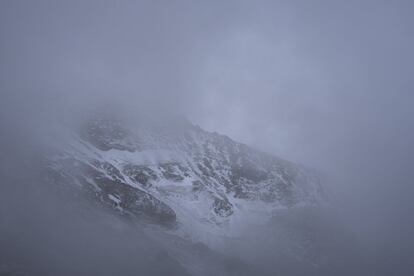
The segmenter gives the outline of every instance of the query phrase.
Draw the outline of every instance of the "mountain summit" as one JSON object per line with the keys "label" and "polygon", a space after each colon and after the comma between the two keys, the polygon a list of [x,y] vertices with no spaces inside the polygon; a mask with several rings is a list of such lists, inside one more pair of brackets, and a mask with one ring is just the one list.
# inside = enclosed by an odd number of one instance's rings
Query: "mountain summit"
{"label": "mountain summit", "polygon": [[206,232],[219,231],[224,227],[229,227],[249,218],[257,220],[268,217],[276,209],[315,204],[321,201],[323,194],[318,178],[313,172],[301,166],[259,151],[220,134],[207,132],[183,119],[177,118],[167,121],[155,121],[138,120],[133,122],[114,118],[110,116],[97,116],[82,123],[77,130],[63,140],[48,159],[48,180],[90,197],[101,204],[127,216],[181,231],[201,234]]}

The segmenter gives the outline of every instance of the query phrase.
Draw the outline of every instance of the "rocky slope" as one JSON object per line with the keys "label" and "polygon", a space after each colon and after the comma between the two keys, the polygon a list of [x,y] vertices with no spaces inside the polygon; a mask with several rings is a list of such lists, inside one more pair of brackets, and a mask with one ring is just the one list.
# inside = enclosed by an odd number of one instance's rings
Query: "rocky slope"
{"label": "rocky slope", "polygon": [[107,116],[99,116],[85,122],[73,133],[63,135],[53,153],[48,158],[47,179],[77,193],[86,195],[126,216],[164,226],[184,235],[189,235],[204,239],[212,233],[228,234],[239,227],[241,221],[266,219],[276,209],[315,204],[322,200],[323,194],[319,181],[314,173],[300,166],[253,149],[222,135],[205,131],[184,120],[175,118],[168,121],[157,122],[144,120],[132,122]]}

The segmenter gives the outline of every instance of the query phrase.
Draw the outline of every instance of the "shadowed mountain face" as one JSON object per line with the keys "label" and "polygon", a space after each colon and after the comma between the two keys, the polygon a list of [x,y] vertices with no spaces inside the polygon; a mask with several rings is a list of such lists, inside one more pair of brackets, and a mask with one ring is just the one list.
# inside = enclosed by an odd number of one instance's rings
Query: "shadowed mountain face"
{"label": "shadowed mountain face", "polygon": [[143,120],[132,122],[107,116],[99,116],[82,123],[79,128],[64,139],[60,140],[52,155],[48,157],[48,166],[47,177],[50,181],[68,186],[89,196],[125,215],[169,227],[196,225],[203,227],[215,227],[228,224],[233,218],[241,218],[247,214],[258,211],[264,214],[276,209],[315,204],[322,200],[323,194],[319,181],[314,173],[300,166],[258,151],[236,142],[225,136],[205,131],[183,119],[148,123]]}

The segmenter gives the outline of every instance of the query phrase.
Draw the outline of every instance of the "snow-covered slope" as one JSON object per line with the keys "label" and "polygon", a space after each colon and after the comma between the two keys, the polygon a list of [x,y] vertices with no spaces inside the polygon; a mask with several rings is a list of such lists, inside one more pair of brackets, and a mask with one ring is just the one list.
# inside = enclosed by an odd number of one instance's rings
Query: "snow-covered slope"
{"label": "snow-covered slope", "polygon": [[85,194],[105,205],[115,209],[125,215],[165,226],[184,236],[205,241],[213,235],[233,235],[245,222],[258,223],[269,218],[274,209],[317,204],[324,195],[316,175],[303,167],[253,149],[220,134],[207,132],[183,119],[175,119],[159,122],[141,120],[135,123],[106,116],[100,116],[89,120],[76,130],[60,140],[54,152],[48,159],[48,179],[80,193]]}

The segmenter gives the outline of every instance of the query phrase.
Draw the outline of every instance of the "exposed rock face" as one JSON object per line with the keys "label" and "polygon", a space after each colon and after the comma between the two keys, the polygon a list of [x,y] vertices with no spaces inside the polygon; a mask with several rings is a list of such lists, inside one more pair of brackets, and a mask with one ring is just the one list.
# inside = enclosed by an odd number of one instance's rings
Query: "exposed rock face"
{"label": "exposed rock face", "polygon": [[147,192],[128,184],[120,171],[108,162],[101,163],[97,160],[93,160],[88,164],[76,159],[69,158],[61,160],[61,163],[54,166],[53,170],[49,170],[48,177],[53,176],[52,181],[71,186],[71,188],[81,192],[98,201],[119,211],[125,215],[155,223],[167,226],[173,226],[176,221],[176,217],[175,213],[170,207]]}
{"label": "exposed rock face", "polygon": [[75,136],[66,143],[50,161],[50,167],[56,182],[70,183],[91,194],[97,200],[123,213],[164,225],[173,225],[178,222],[185,224],[188,218],[205,221],[211,224],[222,224],[233,216],[242,213],[246,205],[261,204],[270,208],[281,208],[318,202],[323,195],[317,177],[300,166],[258,151],[236,142],[225,136],[207,132],[185,121],[175,125],[145,124],[127,124],[123,122],[102,117],[87,122]]}

